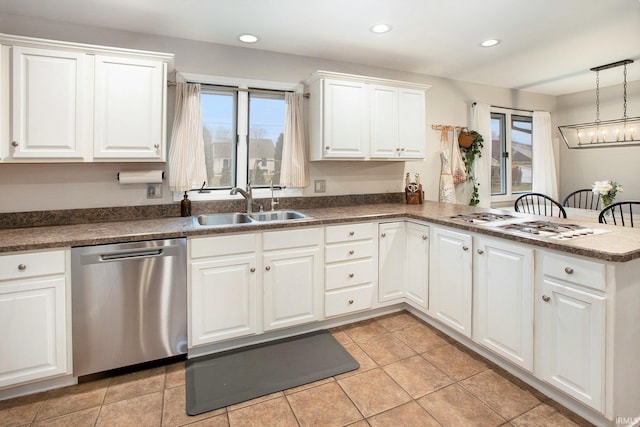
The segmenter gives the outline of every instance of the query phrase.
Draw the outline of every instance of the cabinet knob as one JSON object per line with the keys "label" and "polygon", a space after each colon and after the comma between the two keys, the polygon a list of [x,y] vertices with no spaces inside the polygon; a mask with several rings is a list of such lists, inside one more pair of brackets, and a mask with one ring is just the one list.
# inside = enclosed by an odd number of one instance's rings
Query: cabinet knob
{"label": "cabinet knob", "polygon": [[159,144],[154,144],[154,148],[157,150],[160,146]]}
{"label": "cabinet knob", "polygon": [[26,270],[27,266],[24,264],[19,264],[18,266],[18,270],[21,271],[22,271]]}
{"label": "cabinet knob", "polygon": [[386,237],[386,233],[381,233],[381,237],[384,237],[382,238]]}
{"label": "cabinet knob", "polygon": [[326,146],[325,149],[325,150],[329,150],[330,148],[330,146]]}
{"label": "cabinet knob", "polygon": [[352,255],[356,252],[353,250],[349,250],[349,254]]}
{"label": "cabinet knob", "polygon": [[551,298],[550,297],[546,295],[542,295],[542,300],[545,302],[549,302]]}
{"label": "cabinet knob", "polygon": [[355,234],[355,232],[354,231],[350,231],[349,234],[349,236],[354,236]]}
{"label": "cabinet knob", "polygon": [[272,268],[270,266],[266,266],[265,269],[267,271],[268,271]]}
{"label": "cabinet knob", "polygon": [[355,277],[354,276],[354,273],[349,273],[348,277],[351,278]]}
{"label": "cabinet knob", "polygon": [[401,148],[401,151],[404,152],[405,150],[405,148]]}
{"label": "cabinet knob", "polygon": [[565,267],[564,271],[565,271],[566,274],[573,274],[574,272],[574,270],[570,267]]}
{"label": "cabinet knob", "polygon": [[348,302],[350,305],[354,303],[354,300],[352,299],[351,298]]}
{"label": "cabinet knob", "polygon": [[467,251],[470,249],[468,248],[470,247],[464,246],[462,247],[463,251]]}
{"label": "cabinet knob", "polygon": [[396,151],[400,151],[400,148],[396,148]]}
{"label": "cabinet knob", "polygon": [[426,235],[422,235],[422,239],[425,240],[429,239],[428,238]]}
{"label": "cabinet knob", "polygon": [[484,250],[480,249],[479,250],[478,248],[477,253],[481,255],[484,254]]}
{"label": "cabinet knob", "polygon": [[11,145],[14,147],[18,147],[19,144],[18,141],[15,140],[11,142]]}
{"label": "cabinet knob", "polygon": [[251,273],[255,272],[256,268],[255,270],[255,267],[251,267],[250,270],[250,272],[253,272]]}

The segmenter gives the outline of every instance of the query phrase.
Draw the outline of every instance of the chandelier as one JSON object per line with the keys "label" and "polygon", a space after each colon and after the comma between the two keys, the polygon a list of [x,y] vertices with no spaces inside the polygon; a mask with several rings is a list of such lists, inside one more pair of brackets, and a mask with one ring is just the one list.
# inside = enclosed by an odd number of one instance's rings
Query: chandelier
{"label": "chandelier", "polygon": [[[572,149],[577,148],[595,148],[621,146],[636,145],[640,145],[640,117],[627,118],[627,65],[635,61],[628,59],[617,62],[592,68],[590,70],[596,72],[596,122],[559,126],[558,128],[563,139],[568,148]],[[600,71],[620,66],[624,66],[623,79],[624,79],[623,86],[624,91],[623,98],[623,116],[621,119],[600,121],[600,99],[599,76]]]}

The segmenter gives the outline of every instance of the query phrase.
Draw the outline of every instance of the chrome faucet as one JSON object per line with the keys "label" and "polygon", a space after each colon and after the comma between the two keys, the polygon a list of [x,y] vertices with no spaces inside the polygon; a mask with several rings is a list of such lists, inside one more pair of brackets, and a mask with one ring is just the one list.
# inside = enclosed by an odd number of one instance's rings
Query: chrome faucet
{"label": "chrome faucet", "polygon": [[235,195],[239,193],[240,194],[246,199],[246,213],[252,213],[252,207],[253,203],[252,194],[251,184],[250,181],[247,185],[246,191],[238,187],[233,187],[230,192],[230,195]]}

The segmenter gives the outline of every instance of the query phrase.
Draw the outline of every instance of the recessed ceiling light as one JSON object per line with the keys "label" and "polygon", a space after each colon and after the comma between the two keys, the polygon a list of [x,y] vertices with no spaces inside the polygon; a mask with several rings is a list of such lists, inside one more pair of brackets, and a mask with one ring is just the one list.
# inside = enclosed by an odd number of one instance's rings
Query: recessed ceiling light
{"label": "recessed ceiling light", "polygon": [[258,41],[259,40],[257,36],[250,34],[243,34],[239,36],[238,37],[238,38],[241,42],[246,43],[254,43]]}
{"label": "recessed ceiling light", "polygon": [[492,47],[498,45],[500,42],[500,40],[496,39],[488,39],[483,41],[479,44],[483,47]]}
{"label": "recessed ceiling light", "polygon": [[371,27],[370,31],[374,33],[380,34],[388,32],[392,29],[392,27],[386,24],[377,24],[372,27]]}

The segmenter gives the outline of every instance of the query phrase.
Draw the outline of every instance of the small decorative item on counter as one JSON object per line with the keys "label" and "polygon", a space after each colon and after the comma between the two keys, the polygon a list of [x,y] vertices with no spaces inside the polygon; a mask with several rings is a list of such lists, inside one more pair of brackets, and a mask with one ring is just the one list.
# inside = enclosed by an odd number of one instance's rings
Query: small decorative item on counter
{"label": "small decorative item on counter", "polygon": [[602,181],[595,181],[592,187],[592,192],[600,196],[604,208],[612,204],[618,192],[624,192],[622,186],[615,181],[607,180]]}
{"label": "small decorative item on counter", "polygon": [[183,199],[181,202],[181,215],[182,217],[186,217],[191,216],[191,202],[188,198],[188,193],[186,190],[184,193]]}
{"label": "small decorative item on counter", "polygon": [[423,203],[423,195],[422,186],[420,180],[419,174],[416,173],[414,182],[410,182],[410,174],[407,172],[405,180],[405,189],[406,203],[410,205],[417,205]]}

